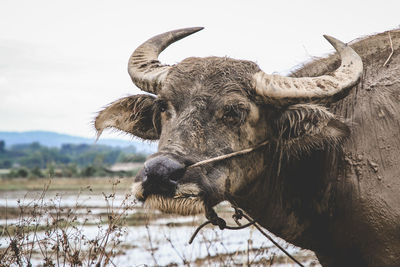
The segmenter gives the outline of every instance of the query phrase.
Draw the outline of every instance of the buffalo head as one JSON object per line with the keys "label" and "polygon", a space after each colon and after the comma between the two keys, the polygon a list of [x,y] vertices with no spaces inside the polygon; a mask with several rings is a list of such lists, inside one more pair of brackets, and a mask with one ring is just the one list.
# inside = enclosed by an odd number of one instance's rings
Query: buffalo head
{"label": "buffalo head", "polygon": [[[311,150],[338,146],[349,134],[348,127],[327,110],[326,106],[344,97],[360,78],[363,68],[361,59],[349,46],[329,36],[324,36],[340,54],[342,64],[336,70],[323,76],[295,78],[266,74],[253,62],[222,57],[188,58],[173,66],[163,65],[158,60],[158,55],[170,44],[203,28],[187,28],[164,33],[151,38],[136,49],[129,60],[128,70],[133,82],[140,88],[150,94],[133,95],[113,102],[96,116],[95,127],[100,135],[104,128],[112,127],[146,140],[159,140],[158,152],[150,156],[137,176],[134,190],[135,196],[150,206],[164,211],[185,214],[197,213],[224,200],[251,199],[260,179],[265,181],[280,171],[278,162],[283,158],[296,157]],[[243,155],[190,168],[196,162],[253,147],[266,141],[268,144]]]}

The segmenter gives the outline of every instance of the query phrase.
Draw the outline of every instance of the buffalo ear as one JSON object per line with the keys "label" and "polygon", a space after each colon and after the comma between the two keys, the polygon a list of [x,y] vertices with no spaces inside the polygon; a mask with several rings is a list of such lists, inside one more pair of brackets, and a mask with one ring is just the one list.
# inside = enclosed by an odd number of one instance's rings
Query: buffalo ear
{"label": "buffalo ear", "polygon": [[350,134],[350,130],[348,126],[339,120],[324,107],[312,104],[299,104],[287,107],[278,117],[275,121],[275,133],[279,144],[290,154],[298,154],[316,149],[325,149],[329,147],[339,147]]}
{"label": "buffalo ear", "polygon": [[160,118],[159,114],[155,108],[154,101],[156,98],[153,96],[141,94],[142,95],[134,95],[120,99],[112,103],[98,114],[94,124],[99,137],[104,129],[109,128],[115,128],[141,138],[149,140],[155,140],[159,139],[160,133]]}

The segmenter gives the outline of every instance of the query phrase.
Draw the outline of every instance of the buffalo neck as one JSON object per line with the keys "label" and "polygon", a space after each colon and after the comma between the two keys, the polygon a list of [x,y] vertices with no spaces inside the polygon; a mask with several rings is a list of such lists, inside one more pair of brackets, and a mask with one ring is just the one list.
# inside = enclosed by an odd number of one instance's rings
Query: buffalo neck
{"label": "buffalo neck", "polygon": [[237,205],[243,209],[269,231],[291,243],[304,248],[313,249],[321,243],[326,243],[333,215],[336,211],[335,196],[338,173],[342,164],[342,152],[335,149],[328,149],[324,151],[313,151],[300,156],[275,155],[266,158],[264,173],[254,180],[248,187],[232,197]]}

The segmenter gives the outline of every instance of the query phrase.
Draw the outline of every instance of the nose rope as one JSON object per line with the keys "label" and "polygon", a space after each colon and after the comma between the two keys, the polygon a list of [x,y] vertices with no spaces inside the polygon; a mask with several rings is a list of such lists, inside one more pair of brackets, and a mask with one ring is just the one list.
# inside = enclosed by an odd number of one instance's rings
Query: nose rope
{"label": "nose rope", "polygon": [[214,162],[219,161],[233,157],[243,155],[251,152],[258,149],[259,148],[268,144],[270,142],[267,140],[253,147],[234,152],[227,154],[215,157],[200,161],[188,166],[187,169],[196,167],[210,163]]}
{"label": "nose rope", "polygon": [[[262,229],[260,225],[258,225],[256,221],[249,216],[244,213],[241,209],[233,205],[232,204],[232,208],[234,208],[235,212],[232,217],[239,226],[228,226],[224,219],[220,218],[212,208],[206,208],[206,216],[208,220],[199,226],[197,228],[190,239],[188,244],[192,244],[196,236],[203,227],[209,224],[217,225],[222,230],[226,229],[233,230],[238,230],[246,228],[253,225],[258,231],[268,239],[285,254],[297,264],[301,267],[306,267],[295,258],[285,249],[280,245],[267,233]],[[242,225],[238,221],[244,217],[249,223]]]}
{"label": "nose rope", "polygon": [[[238,226],[228,226],[224,219],[220,218],[212,208],[205,206],[206,212],[206,217],[208,220],[199,226],[197,228],[190,239],[188,244],[191,244],[201,229],[205,226],[209,224],[217,225],[221,230],[225,229],[234,230],[238,230],[246,228],[253,225],[258,231],[268,239],[276,246],[285,254],[297,264],[301,267],[305,266],[296,259],[287,251],[274,240],[270,235],[263,231],[261,227],[257,223],[254,219],[243,213],[243,211],[237,207],[233,206],[235,213],[232,217],[238,224]],[[210,163],[215,162],[242,155],[247,154],[255,150],[268,144],[270,142],[266,139],[265,141],[253,147],[234,152],[200,161],[188,166],[187,169],[196,167]],[[248,223],[240,226],[239,220],[243,218],[243,217],[247,219]]]}

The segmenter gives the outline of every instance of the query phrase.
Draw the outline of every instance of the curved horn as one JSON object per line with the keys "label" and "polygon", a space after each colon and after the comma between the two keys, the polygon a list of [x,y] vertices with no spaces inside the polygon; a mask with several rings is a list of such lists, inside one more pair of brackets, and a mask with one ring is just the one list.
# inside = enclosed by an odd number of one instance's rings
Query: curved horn
{"label": "curved horn", "polygon": [[257,93],[265,98],[266,101],[276,105],[285,105],[306,102],[323,103],[328,103],[336,101],[346,96],[349,90],[344,90],[351,88],[356,85],[362,74],[363,70],[363,64],[360,57],[351,47],[332,37],[325,35],[323,36],[329,41],[339,54],[341,58],[341,64],[339,68],[332,73],[317,77],[308,77],[294,78],[267,74],[262,71],[256,73],[253,77],[253,85]]}
{"label": "curved horn", "polygon": [[166,76],[170,67],[170,66],[161,64],[158,60],[159,54],[167,47],[171,44],[185,37],[203,29],[202,27],[190,28],[180,29],[164,33],[153,37],[138,47],[131,56],[128,63],[128,71],[134,84],[144,91],[155,94],[157,94],[162,85],[162,83]]}

